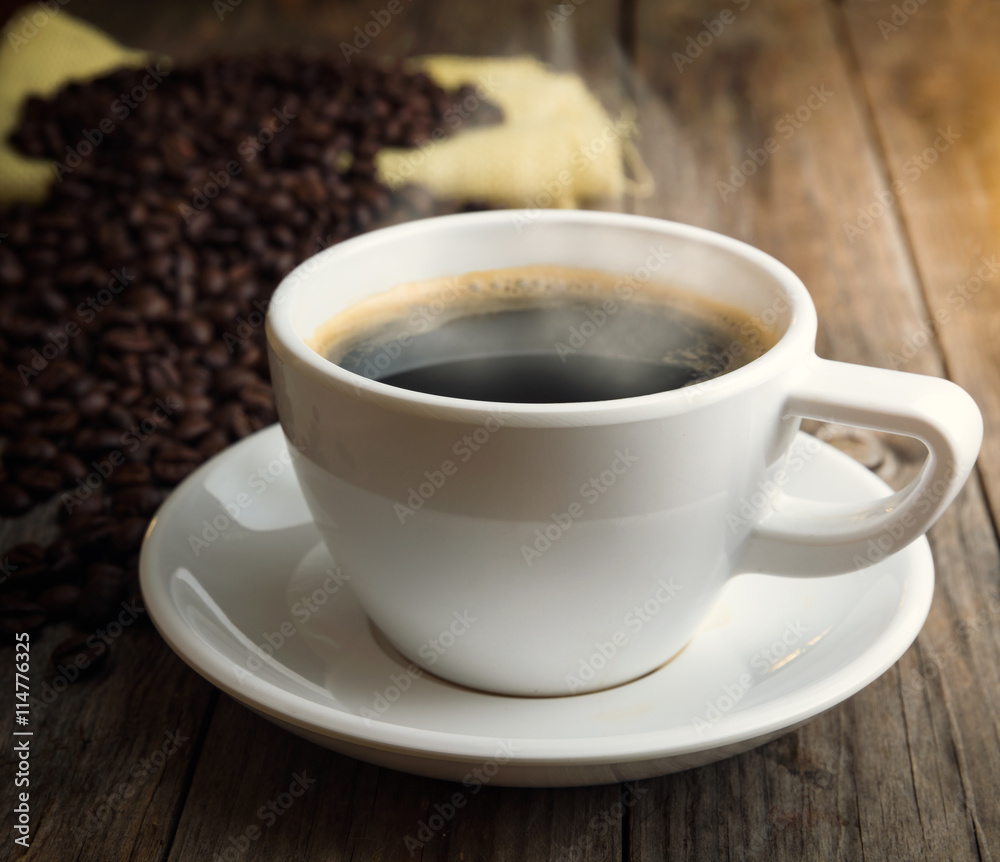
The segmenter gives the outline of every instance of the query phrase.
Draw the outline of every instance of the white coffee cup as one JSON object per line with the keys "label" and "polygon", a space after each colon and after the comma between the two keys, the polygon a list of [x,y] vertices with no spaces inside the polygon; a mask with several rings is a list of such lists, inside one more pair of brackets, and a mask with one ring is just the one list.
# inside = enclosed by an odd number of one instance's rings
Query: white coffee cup
{"label": "white coffee cup", "polygon": [[[817,319],[808,291],[788,268],[756,248],[707,230],[650,218],[610,213],[497,211],[432,218],[374,232],[325,250],[289,273],[273,297],[266,327],[280,422],[296,456],[295,469],[320,532],[372,622],[406,658],[440,677],[474,688],[517,695],[565,695],[610,687],[645,675],[686,645],[728,577],[755,571],[803,578],[854,571],[899,550],[926,532],[959,491],[974,464],[982,439],[982,417],[968,393],[941,379],[823,360],[814,355]],[[308,342],[320,324],[359,301],[401,283],[529,264],[553,264],[602,270],[640,281],[653,278],[742,308],[780,337],[770,351],[740,369],[685,389],[611,401],[549,404],[504,404],[448,398],[397,388],[342,369],[312,350]],[[859,505],[808,502],[780,490],[789,473],[786,456],[803,416],[914,436],[930,451],[919,477],[903,491]]]}

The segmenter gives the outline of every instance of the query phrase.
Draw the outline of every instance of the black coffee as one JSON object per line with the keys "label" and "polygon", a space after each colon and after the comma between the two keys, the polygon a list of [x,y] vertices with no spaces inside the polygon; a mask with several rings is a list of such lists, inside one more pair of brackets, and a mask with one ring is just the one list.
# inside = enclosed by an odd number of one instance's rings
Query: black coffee
{"label": "black coffee", "polygon": [[741,310],[658,285],[641,285],[603,272],[541,266],[484,272],[399,287],[365,301],[332,318],[318,332],[313,345],[322,354],[345,369],[396,387],[447,397],[513,403],[558,403],[614,400],[677,389],[720,376],[757,358],[773,343],[773,337]]}

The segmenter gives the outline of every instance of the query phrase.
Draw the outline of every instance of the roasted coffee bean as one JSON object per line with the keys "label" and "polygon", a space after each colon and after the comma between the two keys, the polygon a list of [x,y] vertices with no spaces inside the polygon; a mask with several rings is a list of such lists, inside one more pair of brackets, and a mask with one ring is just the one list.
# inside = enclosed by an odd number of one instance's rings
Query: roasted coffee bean
{"label": "roasted coffee bean", "polygon": [[148,333],[129,329],[115,329],[105,333],[103,340],[104,346],[110,349],[128,353],[148,353],[155,349],[155,343]]}
{"label": "roasted coffee bean", "polygon": [[210,296],[217,296],[221,294],[226,290],[228,283],[225,273],[221,268],[215,267],[208,267],[201,273],[201,286],[204,293]]}
{"label": "roasted coffee bean", "polygon": [[92,493],[88,496],[82,496],[79,484],[78,490],[64,497],[65,506],[60,509],[59,516],[64,525],[64,531],[72,533],[82,521],[96,516],[102,513],[104,509],[104,497]]}
{"label": "roasted coffee bean", "polygon": [[18,485],[8,482],[0,486],[0,516],[7,517],[17,517],[29,511],[35,502],[27,491]]}
{"label": "roasted coffee bean", "polygon": [[202,414],[188,414],[176,426],[172,435],[177,439],[186,443],[195,441],[213,428],[213,424],[207,417]]}
{"label": "roasted coffee bean", "polygon": [[130,385],[118,390],[117,396],[118,404],[129,407],[137,403],[143,398],[145,393],[143,387],[139,385]]}
{"label": "roasted coffee bean", "polygon": [[119,525],[112,535],[112,544],[116,552],[123,554],[130,554],[138,551],[149,523],[148,518],[135,517],[128,518]]}
{"label": "roasted coffee bean", "polygon": [[105,421],[110,425],[118,429],[127,430],[135,422],[132,414],[127,408],[120,404],[112,404],[105,410],[104,417]]}
{"label": "roasted coffee bean", "polygon": [[147,611],[141,591],[137,582],[131,582],[126,591],[126,596],[124,600],[126,607],[138,617],[138,622],[143,622],[148,621],[148,616]]}
{"label": "roasted coffee bean", "polygon": [[193,395],[185,398],[185,411],[190,414],[203,414],[209,412],[214,406],[213,400],[203,395]]}
{"label": "roasted coffee bean", "polygon": [[213,456],[227,447],[230,441],[228,435],[220,429],[215,429],[206,434],[199,442],[197,447],[199,452],[203,457],[208,458]]}
{"label": "roasted coffee bean", "polygon": [[157,455],[152,465],[152,472],[156,479],[165,484],[176,485],[196,469],[202,460],[202,456],[197,450],[193,450],[193,456],[174,452]]}
{"label": "roasted coffee bean", "polygon": [[229,421],[229,428],[236,439],[242,439],[251,434],[255,429],[242,407],[237,407],[231,414]]}
{"label": "roasted coffee bean", "polygon": [[49,499],[63,488],[64,479],[61,473],[57,470],[36,466],[31,466],[19,469],[15,476],[17,481],[35,500],[40,502]]}
{"label": "roasted coffee bean", "polygon": [[82,591],[80,587],[74,584],[62,583],[48,588],[39,594],[37,602],[49,620],[55,620],[70,619],[75,615],[77,603]]}
{"label": "roasted coffee bean", "polygon": [[79,415],[74,411],[69,412],[59,413],[38,421],[37,428],[39,432],[48,436],[58,437],[62,437],[67,435],[74,431],[79,425]]}
{"label": "roasted coffee bean", "polygon": [[46,557],[46,549],[37,542],[22,542],[8,549],[5,555],[5,563],[18,568],[31,566],[43,562]]}
{"label": "roasted coffee bean", "polygon": [[92,418],[101,414],[107,407],[109,403],[108,397],[103,391],[97,390],[92,390],[80,396],[77,402],[77,409],[81,415],[87,418]]}
{"label": "roasted coffee bean", "polygon": [[117,519],[110,516],[99,515],[89,519],[80,527],[75,536],[78,554],[86,561],[93,561],[101,558],[105,555],[112,535],[118,523]]}
{"label": "roasted coffee bean", "polygon": [[9,596],[0,596],[0,637],[7,640],[12,639],[15,635],[26,632],[31,633],[41,628],[46,623],[46,616],[40,605],[34,602]]}
{"label": "roasted coffee bean", "polygon": [[10,595],[15,595],[22,593],[27,597],[32,597],[55,581],[50,576],[49,568],[43,563],[38,563],[27,566],[21,566],[11,571],[8,578],[0,584],[0,591]]}
{"label": "roasted coffee bean", "polygon": [[94,635],[77,634],[59,643],[52,652],[52,663],[61,674],[70,682],[92,676],[105,666],[110,655],[110,647],[108,643]]}
{"label": "roasted coffee bean", "polygon": [[[0,355],[0,431],[15,438],[0,455],[0,515],[20,516],[36,501],[63,491],[58,513],[62,536],[41,559],[28,561],[0,587],[8,598],[27,603],[36,596],[45,603],[18,619],[63,618],[72,611],[84,625],[116,612],[113,599],[140,599],[136,579],[137,553],[146,525],[169,491],[208,457],[275,420],[262,323],[270,292],[291,268],[321,249],[369,227],[461,209],[412,186],[392,193],[376,181],[375,160],[381,146],[404,146],[454,126],[443,119],[456,100],[425,77],[395,68],[287,55],[216,59],[170,71],[172,82],[52,188],[45,205],[17,204],[0,217]],[[141,83],[143,70],[120,70],[45,98],[30,98],[11,143],[36,158],[61,163],[83,129],[98,127],[114,99]],[[217,171],[268,120],[276,104],[296,119],[271,137],[214,198],[205,192]],[[87,642],[66,646],[64,666]],[[464,123],[478,123],[485,114],[482,104]]]}
{"label": "roasted coffee bean", "polygon": [[227,301],[219,301],[205,305],[204,312],[209,321],[220,327],[226,327],[234,320],[239,312],[239,307],[235,302]]}
{"label": "roasted coffee bean", "polygon": [[112,503],[112,510],[116,516],[150,516],[154,514],[165,498],[165,490],[148,485],[140,485],[125,488],[115,493]]}
{"label": "roasted coffee bean", "polygon": [[47,462],[56,456],[59,451],[58,447],[46,438],[35,436],[28,436],[19,438],[9,443],[3,454],[4,463],[9,466],[15,466],[32,465]]}
{"label": "roasted coffee bean", "polygon": [[240,347],[235,351],[239,364],[245,367],[255,367],[259,366],[264,358],[263,351],[256,345],[249,341],[241,342]]}
{"label": "roasted coffee bean", "polygon": [[88,566],[86,583],[77,602],[76,619],[82,627],[92,629],[104,624],[118,613],[120,603],[124,598],[126,590],[126,580],[124,570],[116,566],[105,564]]}
{"label": "roasted coffee bean", "polygon": [[42,392],[48,394],[63,389],[73,380],[80,376],[81,370],[77,364],[67,360],[56,359],[50,363],[39,375],[35,382]]}
{"label": "roasted coffee bean", "polygon": [[52,558],[46,564],[48,571],[48,576],[47,580],[54,584],[71,582],[75,582],[82,573],[82,564],[74,549],[63,552]]}
{"label": "roasted coffee bean", "polygon": [[89,474],[90,470],[84,462],[77,456],[69,452],[62,452],[55,456],[50,463],[51,468],[59,471],[68,485],[73,486],[79,479],[83,479]]}
{"label": "roasted coffee bean", "polygon": [[25,409],[19,405],[9,402],[0,402],[0,432],[9,433],[16,431],[24,420],[26,413]]}
{"label": "roasted coffee bean", "polygon": [[201,318],[192,318],[180,327],[179,334],[179,338],[185,343],[202,346],[207,344],[214,338],[214,326],[209,322]]}
{"label": "roasted coffee bean", "polygon": [[256,382],[241,387],[239,391],[239,399],[247,409],[268,412],[273,411],[274,401],[273,392],[270,386],[261,382]]}
{"label": "roasted coffee bean", "polygon": [[207,346],[200,358],[203,363],[209,368],[214,369],[219,369],[224,368],[231,362],[231,355],[222,343],[216,342]]}
{"label": "roasted coffee bean", "polygon": [[144,463],[135,462],[123,464],[112,472],[108,478],[109,484],[118,487],[133,485],[145,485],[150,481],[151,473],[149,466]]}
{"label": "roasted coffee bean", "polygon": [[90,453],[105,452],[111,450],[119,449],[123,444],[123,435],[121,431],[113,428],[86,428],[75,436],[73,446],[74,450]]}

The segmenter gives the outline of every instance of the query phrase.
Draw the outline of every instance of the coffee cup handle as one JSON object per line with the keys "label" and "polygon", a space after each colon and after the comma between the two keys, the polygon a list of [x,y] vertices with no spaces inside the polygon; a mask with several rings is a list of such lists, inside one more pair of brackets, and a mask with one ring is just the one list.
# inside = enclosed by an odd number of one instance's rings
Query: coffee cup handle
{"label": "coffee cup handle", "polygon": [[905,489],[873,501],[854,504],[821,503],[794,498],[779,491],[746,542],[737,572],[819,577],[862,569],[905,547],[928,530],[956,496],[973,467],[983,438],[983,417],[970,395],[953,383],[937,378],[825,360],[815,356],[803,364],[801,378],[794,384],[785,405],[785,415],[846,424],[915,437],[924,443],[929,451],[921,472]]}

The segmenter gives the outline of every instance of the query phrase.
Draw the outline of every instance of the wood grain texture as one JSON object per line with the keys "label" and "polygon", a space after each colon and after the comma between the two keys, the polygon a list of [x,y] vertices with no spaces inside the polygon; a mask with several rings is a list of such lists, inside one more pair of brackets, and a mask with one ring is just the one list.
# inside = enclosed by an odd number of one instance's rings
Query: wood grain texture
{"label": "wood grain texture", "polygon": [[[485,787],[428,837],[420,829],[462,787],[371,766],[317,747],[275,727],[215,690],[178,660],[152,630],[135,628],[119,639],[112,672],[67,690],[35,714],[32,801],[35,846],[26,859],[172,859],[543,860],[993,859],[1000,841],[1000,557],[990,511],[1000,503],[1000,386],[997,351],[999,272],[960,309],[952,296],[996,250],[1000,195],[996,94],[1000,13],[986,0],[953,1],[941,12],[925,4],[886,39],[879,26],[892,4],[809,0],[683,2],[585,0],[562,26],[551,26],[543,3],[482,4],[404,0],[404,11],[372,43],[370,57],[441,51],[511,53],[526,49],[562,68],[579,68],[613,112],[627,89],[640,106],[641,149],[658,182],[655,197],[633,203],[636,211],[706,226],[757,244],[788,264],[803,278],[818,304],[822,356],[874,365],[952,377],[974,393],[988,419],[982,469],[930,534],[939,575],[931,615],[917,642],[891,670],[848,702],[762,748],[710,766],[633,785],[549,790]],[[74,0],[73,10],[124,41],[190,60],[212,52],[312,45],[331,51],[383,3],[241,3],[221,18],[206,0],[128,8],[102,0]],[[831,440],[901,488],[918,469],[923,447],[905,439],[833,427]],[[622,23],[629,29],[640,77],[623,81],[610,38]],[[56,679],[47,656],[62,632],[54,627],[35,640],[32,670],[36,685]],[[2,547],[47,530],[43,512],[4,526]],[[913,179],[914,162],[949,124],[962,135]],[[857,237],[844,227],[859,224],[896,180],[907,186]],[[149,760],[177,730],[187,739],[160,763]],[[7,662],[0,673],[4,690],[13,691],[13,670]],[[14,716],[3,710],[0,731],[9,740]],[[11,820],[2,818],[0,841],[9,845]],[[947,323],[926,324],[942,308],[950,313]]]}
{"label": "wood grain texture", "polygon": [[[302,741],[259,718],[225,696],[213,718],[169,858],[175,860],[211,858],[231,847],[240,849],[242,860],[301,859],[553,860],[576,844],[586,844],[587,859],[621,859],[619,819],[603,817],[620,800],[618,786],[573,789],[527,790],[486,786],[478,788],[418,777],[361,763]],[[308,788],[296,798],[279,799],[299,777],[304,775]]]}
{"label": "wood grain texture", "polygon": [[[973,1],[922,5],[911,15],[893,13],[891,7],[869,3],[845,4],[845,49],[857,63],[859,83],[871,101],[873,126],[885,153],[886,184],[899,183],[902,189],[892,196],[892,211],[906,223],[915,265],[926,295],[931,345],[944,352],[950,374],[973,394],[987,417],[985,442],[979,464],[993,509],[1000,501],[1000,438],[995,420],[1000,416],[1000,349],[998,345],[1000,270],[988,266],[981,284],[976,271],[1000,252],[1000,121],[995,95],[1000,79],[1000,55],[996,45],[1000,13],[995,3]],[[939,153],[942,130],[957,138]],[[867,232],[855,242],[858,246],[870,242]],[[863,207],[867,202],[854,195],[852,204]],[[925,339],[914,336],[916,346]]]}
{"label": "wood grain texture", "polygon": [[[870,115],[882,116],[882,105],[870,106],[845,39],[840,9],[818,3],[723,4],[709,11],[704,3],[639,3],[636,28],[645,155],[661,185],[654,200],[636,202],[637,211],[702,225],[749,241],[783,260],[804,279],[816,302],[821,322],[819,353],[831,358],[890,368],[944,297],[927,295],[907,228],[911,221],[893,206],[866,226],[860,239],[844,229],[892,185]],[[996,719],[1000,690],[996,683],[997,539],[976,477],[930,535],[939,574],[932,614],[917,643],[892,670],[845,704],[807,726],[763,748],[714,766],[652,782],[655,792],[632,814],[632,858],[871,858],[989,858],[1000,833],[994,812],[1000,766]],[[865,444],[841,437],[847,450],[874,449],[873,465],[897,489],[912,477],[923,455],[920,443],[868,433]],[[926,348],[906,352],[905,370],[941,376],[955,364],[931,338]],[[919,66],[926,58],[916,44],[912,63]],[[722,9],[733,13],[719,31]],[[831,93],[823,105],[809,95]],[[975,212],[965,217],[988,230]]]}
{"label": "wood grain texture", "polygon": [[[1000,353],[996,344],[1000,314],[1000,270],[995,256],[1000,249],[1000,118],[993,96],[1000,81],[1000,56],[995,45],[1000,28],[1000,9],[988,2],[951,2],[897,10],[873,4],[849,3],[843,7],[845,52],[854,57],[859,84],[870,98],[872,123],[885,154],[886,172],[894,194],[892,204],[907,228],[916,270],[926,298],[927,314],[909,337],[910,350],[940,350],[950,376],[971,392],[984,412],[986,432],[978,469],[993,513],[1000,502]],[[965,551],[965,567],[942,572],[948,618],[932,617],[920,642],[922,664],[911,678],[910,701],[919,701],[933,715],[936,738],[949,741],[961,766],[961,785],[952,789],[971,821],[980,858],[993,858],[1000,843],[1000,743],[997,699],[1000,688],[1000,567],[979,514],[959,504],[953,531],[939,530],[939,537]],[[938,822],[928,836],[931,847],[945,823]]]}
{"label": "wood grain texture", "polygon": [[[151,628],[141,620],[111,644],[114,654],[111,671],[89,681],[63,685],[69,674],[55,670],[48,657],[52,648],[68,631],[68,625],[55,626],[32,638],[31,691],[31,723],[26,729],[13,727],[13,709],[4,709],[0,724],[2,739],[10,741],[13,729],[32,730],[30,788],[32,844],[23,859],[102,861],[115,858],[160,859],[176,826],[193,767],[200,755],[205,719],[216,696],[212,687],[181,662]],[[0,685],[14,699],[13,651],[4,651],[10,658],[0,671]],[[5,816],[0,823],[0,839],[5,847],[13,846],[12,818]],[[4,776],[12,781],[15,761],[11,745],[4,744]],[[14,787],[7,781],[2,792],[5,812],[12,808]]]}

